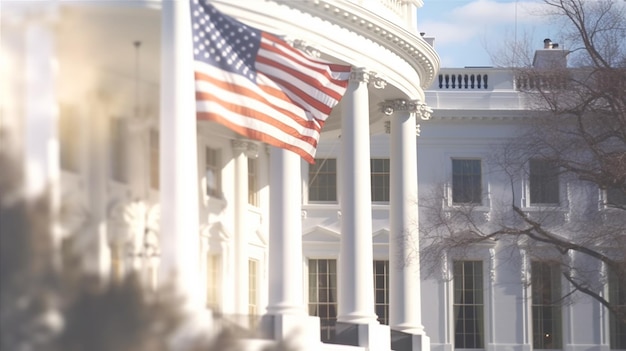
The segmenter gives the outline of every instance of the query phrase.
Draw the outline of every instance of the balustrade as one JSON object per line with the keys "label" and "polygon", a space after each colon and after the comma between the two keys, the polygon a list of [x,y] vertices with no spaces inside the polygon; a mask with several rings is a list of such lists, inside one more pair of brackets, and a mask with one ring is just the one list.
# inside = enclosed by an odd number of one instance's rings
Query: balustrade
{"label": "balustrade", "polygon": [[487,74],[439,74],[438,79],[438,85],[439,89],[453,89],[476,90],[484,90],[488,89],[489,85],[489,78]]}

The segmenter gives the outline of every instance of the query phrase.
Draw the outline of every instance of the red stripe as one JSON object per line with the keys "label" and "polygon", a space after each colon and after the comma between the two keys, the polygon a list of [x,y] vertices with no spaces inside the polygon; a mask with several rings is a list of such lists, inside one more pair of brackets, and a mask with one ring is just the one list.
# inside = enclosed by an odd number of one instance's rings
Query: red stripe
{"label": "red stripe", "polygon": [[[218,87],[221,89],[241,95],[245,95],[269,106],[273,109],[290,118],[304,128],[315,130],[319,133],[324,122],[317,119],[314,121],[305,119],[305,117],[295,114],[291,111],[280,108],[270,103],[261,95],[255,91],[238,85],[225,82],[207,75],[196,71],[195,76],[196,81],[205,81]],[[271,95],[286,100],[293,105],[297,105],[292,101],[280,90],[265,86],[256,86],[261,90]],[[219,97],[204,92],[196,92],[196,100],[209,100],[213,101]],[[266,117],[272,120],[276,120],[274,117],[268,116]]]}
{"label": "red stripe", "polygon": [[[323,75],[336,85],[345,88],[348,84],[348,79],[343,79],[335,78],[324,68],[317,67],[314,65],[322,65],[329,68],[332,72],[342,72],[346,73],[351,71],[351,66],[335,64],[330,64],[325,62],[317,61],[305,55],[300,51],[292,47],[281,39],[273,35],[263,32],[262,33],[262,37],[279,45],[284,49],[291,52],[297,56],[303,58],[305,62],[296,61],[292,58],[287,56],[288,59],[293,61],[297,65],[302,65]],[[277,55],[286,56],[283,52],[274,45],[267,44],[261,39],[261,48],[276,53]],[[335,99],[340,100],[341,95]]]}
{"label": "red stripe", "polygon": [[[196,92],[196,101],[210,101],[220,105],[232,112],[273,126],[287,134],[295,136],[305,142],[314,146],[317,144],[317,140],[313,137],[304,135],[298,130],[281,122],[275,118],[258,111],[258,110],[249,108],[245,106],[234,104],[218,99],[214,96],[207,93]],[[200,111],[199,113],[204,111]]]}
{"label": "red stripe", "polygon": [[[197,112],[197,119],[202,120],[213,121],[223,125],[232,130],[251,139],[258,140],[277,147],[289,150],[299,155],[309,163],[314,163],[314,157],[308,152],[300,148],[276,138],[272,136],[254,129],[247,128],[233,123],[228,119],[215,113],[205,112]],[[318,145],[314,143],[314,148]]]}
{"label": "red stripe", "polygon": [[[305,92],[298,87],[292,84],[287,81],[274,76],[269,76],[273,81],[283,87],[287,90],[301,98],[306,104],[321,112],[325,118],[332,112],[332,108],[326,105],[326,104],[310,95]],[[311,109],[306,107],[302,106],[300,107],[304,109],[309,110]],[[296,103],[296,101],[293,102]]]}
{"label": "red stripe", "polygon": [[[258,56],[257,58],[257,62],[266,64],[290,75],[315,89],[321,93],[329,96],[338,101],[341,99],[341,94],[328,88],[316,79],[293,68],[282,64],[269,58]],[[315,104],[319,103],[323,103],[325,107],[329,107],[325,103],[313,97],[309,93],[305,92],[298,88],[293,90],[306,101],[320,110],[323,109]],[[275,80],[284,82],[284,80],[273,75],[273,73],[269,72],[262,68],[257,66],[257,70],[265,74]],[[294,86],[293,84],[289,84],[289,86]],[[310,99],[314,99],[316,101],[311,101]]]}

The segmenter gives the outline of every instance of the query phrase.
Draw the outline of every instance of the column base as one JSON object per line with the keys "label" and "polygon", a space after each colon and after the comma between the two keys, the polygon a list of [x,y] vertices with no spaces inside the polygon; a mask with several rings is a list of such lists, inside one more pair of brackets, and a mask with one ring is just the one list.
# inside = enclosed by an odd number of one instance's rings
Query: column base
{"label": "column base", "polygon": [[375,323],[367,324],[358,324],[341,322],[337,322],[335,329],[336,333],[334,339],[330,342],[337,344],[364,347],[370,350],[391,350],[390,331],[388,326]]}
{"label": "column base", "polygon": [[402,331],[395,330],[391,330],[391,348],[395,351],[430,351],[430,338],[424,334],[415,334]]}
{"label": "column base", "polygon": [[306,315],[289,315],[283,314],[269,315],[262,316],[260,323],[259,330],[263,337],[285,343],[288,349],[309,350],[318,350],[321,343],[320,326],[320,320],[318,317]]}

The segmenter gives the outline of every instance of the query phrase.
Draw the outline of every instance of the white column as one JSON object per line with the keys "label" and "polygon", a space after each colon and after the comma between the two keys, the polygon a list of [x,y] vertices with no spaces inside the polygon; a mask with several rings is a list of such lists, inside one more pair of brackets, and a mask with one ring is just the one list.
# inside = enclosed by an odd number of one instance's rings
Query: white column
{"label": "white column", "polygon": [[188,308],[203,308],[203,302],[199,271],[199,238],[197,146],[194,88],[192,66],[189,3],[185,1],[163,1],[162,6],[161,81],[160,143],[160,157],[161,255],[159,282],[163,284],[173,283],[178,292],[184,295]]}
{"label": "white column", "polygon": [[107,110],[108,102],[104,96],[93,96],[90,101],[89,118],[84,118],[85,128],[87,139],[85,146],[87,150],[86,174],[88,205],[88,228],[81,239],[83,254],[83,263],[86,270],[100,277],[104,283],[109,280],[111,267],[111,252],[108,241],[107,224],[107,205],[108,199],[107,188],[110,166],[109,157],[110,135],[109,130],[110,122]]}
{"label": "white column", "polygon": [[269,255],[269,303],[267,309],[269,315],[306,315],[303,297],[302,237],[301,208],[301,158],[295,153],[282,149],[272,147],[270,151],[270,182]]}
{"label": "white column", "polygon": [[[57,68],[55,44],[55,37],[52,29],[55,9],[47,5],[31,18],[29,16],[25,34],[24,91],[23,107],[25,120],[23,128],[25,141],[23,145],[25,189],[27,197],[32,198],[43,196],[48,196],[48,214],[50,218],[50,229],[53,247],[58,248],[60,244],[60,235],[57,220],[60,203],[60,145],[58,135],[58,111],[56,83]],[[59,257],[55,256],[56,263],[60,262]]]}
{"label": "white column", "polygon": [[413,340],[413,350],[422,350],[429,349],[429,340],[425,334],[421,319],[421,291],[419,249],[417,156],[416,113],[420,112],[421,105],[417,101],[395,100],[386,104],[386,110],[392,113],[391,122],[390,197],[390,240],[389,249],[390,271],[390,325],[392,329],[415,335],[422,336],[417,340]]}
{"label": "white column", "polygon": [[373,283],[373,259],[371,209],[370,146],[368,84],[371,74],[362,69],[353,69],[347,91],[342,100],[341,155],[340,181],[341,235],[338,280],[338,322],[359,324],[378,324],[374,308]]}
{"label": "white column", "polygon": [[320,327],[319,318],[308,316],[305,309],[303,285],[302,227],[301,218],[301,157],[287,150],[271,147],[270,152],[270,185],[269,244],[268,299],[267,314],[263,317],[261,328],[267,336],[276,340],[285,340],[296,349],[319,349],[320,337]]}
{"label": "white column", "polygon": [[247,315],[248,313],[248,255],[248,238],[246,229],[248,228],[248,197],[248,166],[246,154],[247,146],[248,142],[240,140],[233,140],[232,142],[235,165],[235,176],[234,185],[235,189],[234,208],[234,255],[235,265],[234,269],[235,287],[235,313],[239,315]]}

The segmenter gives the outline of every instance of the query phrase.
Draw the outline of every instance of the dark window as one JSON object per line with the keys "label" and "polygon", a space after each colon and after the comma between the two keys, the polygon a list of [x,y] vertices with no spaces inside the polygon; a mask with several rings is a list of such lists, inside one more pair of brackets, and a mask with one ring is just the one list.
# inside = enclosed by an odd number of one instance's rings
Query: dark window
{"label": "dark window", "polygon": [[309,309],[309,315],[319,317],[321,326],[321,337],[322,341],[329,341],[333,339],[335,334],[335,328],[337,317],[337,271],[336,260],[330,259],[309,259],[309,301],[308,305]]}
{"label": "dark window", "polygon": [[372,201],[381,202],[389,202],[390,192],[390,163],[389,159],[371,159],[371,197]]}
{"label": "dark window", "polygon": [[206,194],[211,197],[222,198],[221,183],[220,150],[215,149],[207,147],[205,154],[205,166],[206,188]]}
{"label": "dark window", "polygon": [[533,349],[562,349],[562,328],[561,305],[561,283],[560,268],[558,264],[543,262],[532,262],[531,270],[532,280],[531,284],[532,290],[532,311]]}
{"label": "dark window", "polygon": [[626,206],[626,192],[621,188],[620,188],[613,187],[606,190],[606,195],[607,203],[608,205],[619,206]]}
{"label": "dark window", "polygon": [[559,167],[550,161],[535,159],[529,161],[529,188],[530,204],[559,204]]}
{"label": "dark window", "polygon": [[482,204],[482,183],[481,160],[452,159],[452,202],[455,204]]}
{"label": "dark window", "polygon": [[126,138],[126,120],[121,118],[113,118],[111,121],[110,146],[110,156],[111,176],[113,180],[124,183],[126,180],[126,159],[127,155]]}
{"label": "dark window", "polygon": [[375,305],[375,310],[378,317],[378,321],[382,324],[387,325],[389,324],[389,260],[376,260],[374,263],[374,283]]}
{"label": "dark window", "polygon": [[454,301],[455,349],[480,349],[484,348],[484,314],[482,261],[454,261]]}
{"label": "dark window", "polygon": [[259,206],[258,191],[258,176],[257,161],[256,159],[248,158],[248,203],[253,206],[257,207]]}
{"label": "dark window", "polygon": [[308,183],[309,201],[337,201],[337,176],[336,159],[316,159],[314,164],[309,164],[309,178]]}
{"label": "dark window", "polygon": [[79,171],[80,147],[80,123],[79,116],[74,108],[62,105],[60,109],[59,122],[60,159],[61,168],[68,171],[77,172]]}
{"label": "dark window", "polygon": [[619,274],[612,269],[609,273],[609,280],[608,284],[609,290],[609,302],[619,310],[621,310],[621,316],[617,316],[613,313],[609,313],[610,325],[610,349],[626,349],[626,319],[626,300],[626,281],[622,276],[621,280]]}
{"label": "dark window", "polygon": [[150,133],[150,180],[151,188],[155,189],[159,189],[160,184],[159,155],[159,132],[155,130],[151,130]]}

